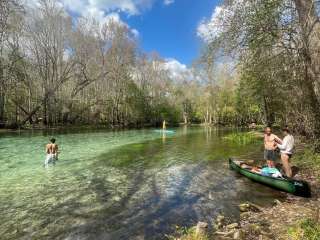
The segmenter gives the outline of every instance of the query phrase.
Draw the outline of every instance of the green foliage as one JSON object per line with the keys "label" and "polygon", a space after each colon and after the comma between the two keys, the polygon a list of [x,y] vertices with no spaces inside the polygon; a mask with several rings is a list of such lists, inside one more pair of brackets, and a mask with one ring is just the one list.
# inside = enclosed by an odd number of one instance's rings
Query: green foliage
{"label": "green foliage", "polygon": [[225,124],[231,125],[232,124],[236,124],[236,122],[238,114],[235,109],[234,106],[224,106],[219,112],[219,122]]}
{"label": "green foliage", "polygon": [[261,98],[259,97],[260,95],[255,93],[256,86],[251,86],[251,83],[256,81],[252,77],[246,74],[243,74],[240,79],[240,81],[237,87],[236,94],[236,109],[239,117],[239,121],[244,124],[244,123],[253,122],[251,121],[257,122],[261,122],[261,118],[262,108],[263,108]]}
{"label": "green foliage", "polygon": [[151,107],[145,99],[147,98],[146,94],[132,81],[130,81],[127,88],[128,94],[126,97],[126,104],[128,107],[129,112],[131,116],[130,116],[128,120],[133,124],[142,124],[146,122],[149,122],[151,120],[147,117],[150,115]]}
{"label": "green foliage", "polygon": [[[293,127],[296,131],[314,139],[319,138],[320,134],[319,93],[315,86],[318,80],[319,71],[308,71],[315,68],[311,64],[319,65],[319,54],[308,54],[319,48],[319,25],[314,28],[314,22],[318,22],[319,17],[314,11],[309,11],[316,8],[314,1],[307,0],[302,4],[295,4],[299,1],[269,0],[271,1],[229,1],[224,6],[224,10],[217,18],[221,23],[219,27],[219,34],[216,34],[208,45],[207,52],[203,55],[208,61],[212,59],[216,60],[216,56],[221,56],[221,52],[232,57],[236,56],[237,70],[239,77],[236,105],[238,116],[237,122],[244,124],[253,120],[258,123],[283,125],[288,124]],[[207,27],[211,27],[209,22]]]}
{"label": "green foliage", "polygon": [[302,153],[298,153],[293,159],[296,164],[302,167],[318,170],[319,172],[320,168],[320,153],[317,153],[313,147],[309,146],[307,146]]}
{"label": "green foliage", "polygon": [[306,219],[302,220],[295,226],[289,228],[288,231],[289,239],[292,240],[319,240],[320,238],[320,224],[314,220],[310,219]]}
{"label": "green foliage", "polygon": [[222,138],[224,139],[224,140],[239,144],[244,145],[256,142],[260,137],[257,132],[236,132],[238,133],[233,133],[229,134]]}
{"label": "green foliage", "polygon": [[181,118],[181,113],[178,108],[174,105],[172,105],[166,100],[161,101],[163,102],[160,101],[151,108],[151,117],[153,120],[151,121],[155,124],[153,125],[159,125],[163,122],[162,121],[166,120],[167,124],[173,126],[171,125],[176,125],[180,122]]}

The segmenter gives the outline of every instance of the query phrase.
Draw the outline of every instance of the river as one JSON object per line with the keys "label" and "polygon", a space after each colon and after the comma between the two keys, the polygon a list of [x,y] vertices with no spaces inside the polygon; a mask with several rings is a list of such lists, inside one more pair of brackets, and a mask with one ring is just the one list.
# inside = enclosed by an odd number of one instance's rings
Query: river
{"label": "river", "polygon": [[[260,142],[247,145],[235,144],[222,139],[226,134],[236,130],[217,129],[206,127],[182,127],[176,129],[176,133],[163,135],[151,129],[118,131],[96,130],[30,131],[7,133],[0,133],[0,239],[66,239],[70,240],[97,239],[115,240],[122,239],[165,239],[165,235],[173,232],[176,226],[191,226],[200,221],[210,221],[221,212],[233,221],[239,218],[238,203],[249,201],[262,205],[272,204],[275,198],[280,199],[284,197],[281,193],[246,179],[229,170],[227,160],[229,156],[258,159],[262,153]],[[61,153],[58,162],[46,169],[43,167],[45,146],[50,136],[56,136]]]}

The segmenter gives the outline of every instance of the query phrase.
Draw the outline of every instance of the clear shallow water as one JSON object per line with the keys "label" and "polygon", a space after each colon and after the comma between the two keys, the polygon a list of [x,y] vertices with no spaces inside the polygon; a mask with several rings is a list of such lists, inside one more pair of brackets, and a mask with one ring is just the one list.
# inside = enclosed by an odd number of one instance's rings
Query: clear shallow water
{"label": "clear shallow water", "polygon": [[[174,231],[175,225],[190,226],[199,221],[210,221],[221,212],[233,219],[239,218],[238,204],[247,200],[263,205],[272,203],[274,198],[283,198],[282,194],[267,187],[253,183],[249,180],[238,175],[228,169],[227,157],[231,155],[246,158],[257,158],[262,152],[259,143],[243,146],[230,143],[221,138],[231,130],[218,130],[210,128],[192,127],[194,128],[178,128],[176,134],[163,135],[150,130],[137,130],[110,132],[102,130],[96,131],[42,132],[0,133],[0,239],[105,239],[109,240],[126,239],[164,239],[165,234]],[[53,135],[57,138],[61,153],[58,162],[47,169],[43,169],[44,148],[48,138]]]}

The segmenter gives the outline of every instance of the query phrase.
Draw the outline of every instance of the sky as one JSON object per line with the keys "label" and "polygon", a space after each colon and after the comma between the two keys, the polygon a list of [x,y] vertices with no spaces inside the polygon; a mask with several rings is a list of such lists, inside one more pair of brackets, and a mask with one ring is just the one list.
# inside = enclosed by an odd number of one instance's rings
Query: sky
{"label": "sky", "polygon": [[93,17],[102,23],[107,21],[111,18],[123,24],[126,24],[137,37],[141,47],[145,52],[157,52],[162,58],[166,59],[183,68],[191,65],[194,60],[199,56],[203,40],[199,33],[199,28],[204,21],[210,20],[221,0],[58,0],[70,14],[76,18],[77,16]]}
{"label": "sky", "polygon": [[157,51],[163,58],[174,58],[183,64],[190,65],[199,54],[202,41],[197,35],[197,29],[199,24],[205,19],[211,16],[213,10],[218,1],[212,0],[203,0],[199,1],[193,0],[176,0],[169,5],[165,5],[164,2],[160,1],[155,2],[153,8],[139,16],[130,17],[125,19],[129,24],[131,26],[138,30],[140,34],[140,41],[143,49],[148,52],[153,51]]}

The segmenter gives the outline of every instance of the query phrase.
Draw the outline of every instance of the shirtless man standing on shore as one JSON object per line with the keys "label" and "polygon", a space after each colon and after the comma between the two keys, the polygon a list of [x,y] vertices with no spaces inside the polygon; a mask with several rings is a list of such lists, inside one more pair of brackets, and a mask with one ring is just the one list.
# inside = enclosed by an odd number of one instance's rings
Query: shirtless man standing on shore
{"label": "shirtless man standing on shore", "polygon": [[268,128],[265,128],[264,141],[264,158],[267,162],[268,167],[275,167],[276,153],[275,151],[277,147],[277,143],[282,143],[281,139],[274,134],[273,135],[270,127],[266,127]]}
{"label": "shirtless man standing on shore", "polygon": [[58,145],[56,144],[55,143],[56,140],[53,138],[51,139],[50,140],[50,144],[49,142],[46,146],[46,154],[47,154],[45,162],[45,166],[46,168],[51,161],[53,162],[57,160],[58,160]]}

